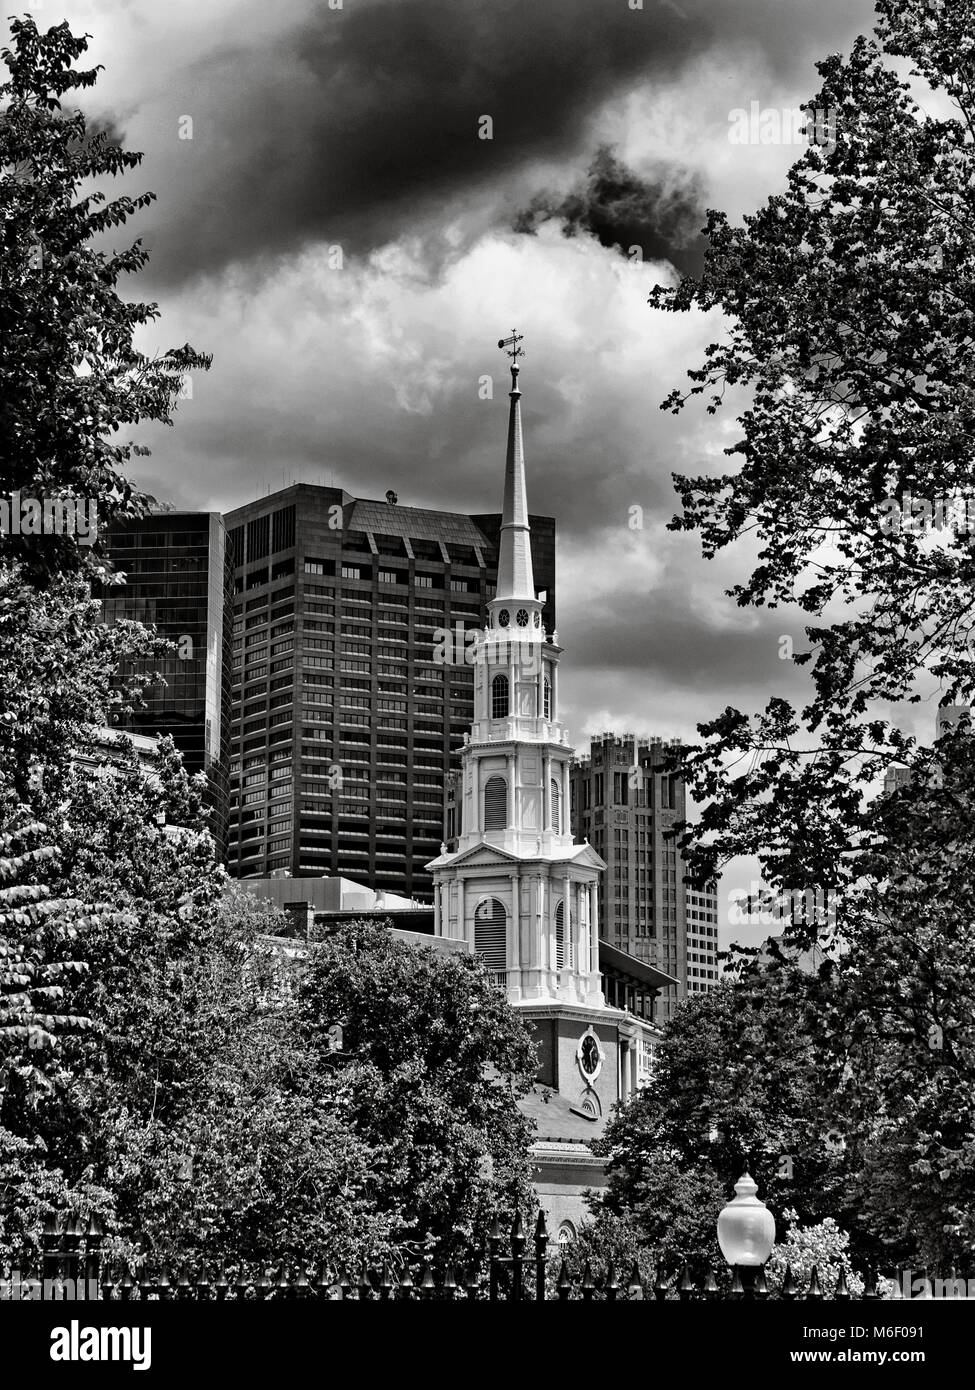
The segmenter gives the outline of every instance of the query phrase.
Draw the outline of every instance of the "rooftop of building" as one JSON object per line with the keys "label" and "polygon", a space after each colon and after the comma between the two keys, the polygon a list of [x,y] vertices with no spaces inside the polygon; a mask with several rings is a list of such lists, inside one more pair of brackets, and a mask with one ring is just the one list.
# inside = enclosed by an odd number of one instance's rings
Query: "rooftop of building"
{"label": "rooftop of building", "polygon": [[666,738],[657,735],[643,736],[627,733],[604,732],[589,736],[590,751],[586,753],[578,753],[572,761],[579,765],[591,762],[591,754],[594,749],[623,748],[649,752],[655,750],[679,746],[680,740],[676,738]]}
{"label": "rooftop of building", "polygon": [[237,886],[281,907],[303,905],[317,912],[363,912],[376,913],[432,911],[429,904],[339,876],[292,877],[289,873],[280,873],[265,877],[245,878],[234,881]]}
{"label": "rooftop of building", "polygon": [[493,550],[490,542],[481,530],[465,515],[358,499],[353,504],[348,523],[351,527],[374,534],[415,536],[420,539],[441,540],[448,543],[471,545]]}
{"label": "rooftop of building", "polygon": [[[229,526],[245,514],[277,508],[297,501],[301,496],[319,501],[324,508],[339,503],[347,514],[343,517],[345,528],[389,535],[410,535],[418,538],[484,546],[493,550],[493,543],[475,521],[501,520],[498,513],[467,513],[410,506],[391,501],[356,497],[342,488],[303,483],[298,483],[228,511],[224,516]],[[532,513],[529,518],[530,523],[555,523],[555,517]]]}
{"label": "rooftop of building", "polygon": [[[469,954],[468,943],[452,938],[435,936],[431,933],[421,933],[409,931],[395,925],[389,915],[362,913],[358,914],[342,914],[340,919],[330,919],[327,914],[316,914],[317,925],[330,924],[335,930],[343,921],[360,920],[373,920],[375,916],[381,922],[386,922],[391,936],[405,945],[430,949],[439,954]],[[288,957],[302,959],[307,955],[309,947],[308,938],[303,935],[282,936],[278,935],[266,935],[261,938],[277,954]]]}
{"label": "rooftop of building", "polygon": [[536,1083],[529,1094],[518,1100],[519,1108],[526,1117],[534,1121],[536,1126],[535,1142],[586,1145],[601,1135],[605,1127],[606,1117],[590,1118],[574,1107],[569,1098],[547,1085]]}
{"label": "rooftop of building", "polygon": [[144,516],[113,520],[108,531],[159,530],[161,523],[185,525],[187,523],[209,524],[212,519],[222,520],[222,514],[217,511],[209,511],[193,509],[174,509],[157,503]]}
{"label": "rooftop of building", "polygon": [[100,726],[92,731],[92,746],[75,753],[75,760],[81,765],[98,769],[113,766],[118,763],[129,763],[130,753],[135,753],[140,763],[151,770],[159,756],[159,738],[112,727]]}
{"label": "rooftop of building", "polygon": [[675,977],[611,944],[603,938],[598,939],[599,966],[602,971],[614,971],[618,976],[650,990],[665,989],[680,982]]}

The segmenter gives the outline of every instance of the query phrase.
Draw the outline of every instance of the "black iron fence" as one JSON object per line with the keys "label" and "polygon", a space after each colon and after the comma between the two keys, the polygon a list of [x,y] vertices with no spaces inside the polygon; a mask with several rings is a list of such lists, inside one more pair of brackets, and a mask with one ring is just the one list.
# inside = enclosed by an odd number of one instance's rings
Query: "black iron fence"
{"label": "black iron fence", "polygon": [[[224,1262],[193,1268],[166,1269],[145,1261],[134,1267],[115,1267],[102,1257],[103,1232],[96,1218],[84,1222],[71,1212],[50,1217],[44,1231],[40,1269],[33,1277],[11,1267],[0,1273],[0,1300],[227,1301],[249,1300],[464,1301],[608,1301],[819,1300],[884,1299],[875,1274],[865,1274],[862,1294],[853,1295],[842,1272],[833,1287],[825,1289],[815,1268],[801,1285],[788,1270],[781,1284],[770,1291],[764,1270],[693,1270],[689,1264],[678,1271],[657,1270],[652,1280],[643,1278],[636,1264],[621,1277],[611,1264],[598,1278],[587,1260],[579,1269],[571,1257],[550,1250],[544,1214],[540,1213],[530,1241],[518,1214],[506,1234],[496,1221],[482,1265],[448,1266],[436,1272],[428,1259],[418,1266],[341,1268],[291,1261],[255,1270],[228,1272]],[[898,1281],[893,1297],[905,1297]]]}

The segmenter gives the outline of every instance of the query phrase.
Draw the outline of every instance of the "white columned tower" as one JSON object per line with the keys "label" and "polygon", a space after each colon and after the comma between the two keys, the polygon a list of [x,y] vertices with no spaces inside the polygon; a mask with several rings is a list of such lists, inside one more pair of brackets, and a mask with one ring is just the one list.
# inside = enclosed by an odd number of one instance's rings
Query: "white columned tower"
{"label": "white columned tower", "polygon": [[543,630],[543,605],[534,588],[519,385],[521,337],[516,333],[499,344],[511,358],[511,387],[496,597],[488,603],[488,622],[474,646],[474,721],[463,752],[457,845],[427,865],[434,875],[438,934],[467,940],[505,986],[511,1003],[553,1001],[599,1009],[604,1006],[599,977],[595,886],[604,863],[590,846],[573,843],[568,799],[569,769],[574,751],[560,717],[556,671],[561,653],[556,633]]}

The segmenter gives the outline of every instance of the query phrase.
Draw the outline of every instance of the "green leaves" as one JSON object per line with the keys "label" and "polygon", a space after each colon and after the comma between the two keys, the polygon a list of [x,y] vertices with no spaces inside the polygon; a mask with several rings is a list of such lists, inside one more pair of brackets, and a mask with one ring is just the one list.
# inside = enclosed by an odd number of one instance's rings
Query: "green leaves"
{"label": "green leaves", "polygon": [[[82,113],[62,111],[61,100],[73,90],[93,86],[98,69],[80,70],[73,65],[88,45],[62,24],[41,33],[31,18],[12,22],[13,45],[0,54],[10,76],[0,87],[0,322],[0,481],[3,489],[39,499],[72,496],[96,505],[102,527],[114,518],[141,514],[147,504],[120,475],[135,446],[113,440],[119,431],[148,419],[169,423],[186,371],[208,369],[211,360],[185,345],[151,359],[135,348],[135,333],[158,316],[157,306],[123,301],[116,289],[118,277],[140,269],[147,257],[139,242],[121,251],[95,249],[91,239],[123,224],[148,205],[154,195],[122,196],[108,203],[90,181],[122,174],[138,166],[142,155],[124,150],[108,131],[89,128]],[[3,536],[0,556],[19,560],[36,583],[57,572],[95,571],[96,557],[75,535]]]}
{"label": "green leaves", "polygon": [[[735,228],[718,212],[709,217],[710,249],[702,279],[656,291],[650,302],[667,311],[722,309],[728,328],[663,407],[680,410],[694,397],[737,409],[741,435],[729,453],[735,468],[718,477],[676,478],[683,510],[673,527],[698,532],[706,557],[755,534],[758,559],[733,594],[740,606],[790,606],[814,620],[804,627],[811,692],[802,710],[774,697],[754,716],[730,709],[699,728],[700,740],[673,759],[703,809],[699,824],[684,829],[691,873],[705,880],[738,855],[756,855],[769,888],[793,895],[811,887],[831,894],[837,911],[830,923],[797,919],[787,925],[786,946],[828,949],[814,1018],[796,1019],[796,1033],[834,1093],[829,1105],[848,1142],[846,1207],[857,1214],[857,1239],[892,1242],[914,1259],[959,1260],[971,1247],[975,1160],[975,854],[975,739],[964,724],[931,747],[897,728],[898,707],[927,701],[932,725],[936,707],[970,702],[975,684],[975,527],[968,522],[968,501],[975,498],[975,118],[972,0],[933,7],[924,0],[879,0],[877,41],[858,40],[847,58],[835,54],[819,64],[821,87],[812,104],[834,114],[836,144],[809,150],[790,170],[786,187]],[[730,1112],[731,1131],[769,1133],[777,1110],[772,1082],[748,1086]],[[767,1039],[769,1061],[788,1073],[788,1034],[777,1031]],[[881,795],[885,774],[899,765],[904,785]],[[773,983],[742,968],[742,984],[769,991]],[[917,80],[909,89],[893,60],[907,57]],[[926,101],[924,87],[945,93],[950,104]]]}
{"label": "green leaves", "polygon": [[[784,956],[765,966],[743,955],[735,977],[710,994],[687,1001],[668,1025],[656,1072],[632,1104],[614,1115],[600,1146],[609,1159],[609,1183],[601,1201],[593,1201],[596,1224],[590,1235],[597,1250],[606,1220],[619,1217],[651,1261],[679,1267],[684,1260],[717,1259],[713,1224],[745,1165],[750,1169],[782,1232],[784,1220],[812,1227],[827,1219],[839,1224],[842,1245],[853,1242],[858,1260],[875,1258],[880,1241],[895,1238],[865,1197],[872,1183],[883,1185],[881,1162],[893,1161],[892,1134],[909,1141],[903,1112],[892,1125],[878,1104],[878,1089],[856,1064],[850,1081],[843,1080],[844,1065],[868,1040],[838,1031],[852,1025],[844,1002],[836,1002],[838,971],[827,962],[817,974],[804,973]],[[924,1239],[928,1221],[916,1204],[896,1237],[906,1258],[913,1258]],[[873,1078],[897,1063],[892,1055],[873,1067]]]}
{"label": "green leaves", "polygon": [[[11,736],[0,743],[1,860],[9,874],[0,900],[0,1074],[7,1059],[0,1139],[0,1167],[21,1176],[0,1192],[0,1252],[39,1238],[44,1212],[38,1193],[71,1194],[70,1201],[98,1207],[113,1256],[132,1260],[141,1241],[152,1259],[194,1262],[222,1254],[231,1270],[256,1269],[268,1254],[336,1263],[411,1262],[427,1250],[446,1260],[477,1258],[496,1208],[530,1210],[529,1127],[516,1105],[534,1073],[532,1050],[524,1029],[476,961],[405,947],[375,925],[350,928],[318,943],[289,993],[268,939],[281,934],[280,914],[229,888],[203,826],[204,807],[170,742],[164,741],[150,770],[120,741],[111,762],[98,762],[92,726],[125,694],[113,684],[120,662],[153,650],[154,641],[132,625],[102,628],[82,582],[57,581],[41,594],[14,572],[0,568],[0,663]],[[342,1054],[332,1052],[327,1029],[337,1020],[345,1026]]]}
{"label": "green leaves", "polygon": [[[533,1208],[528,1159],[530,1130],[515,1101],[529,1089],[534,1073],[533,1049],[523,1026],[475,959],[405,946],[380,925],[354,924],[329,935],[317,945],[295,984],[295,1022],[322,1074],[340,1088],[351,1122],[377,1164],[376,1199],[380,1210],[397,1213],[412,1241],[428,1247],[442,1260],[477,1260],[496,1210],[520,1202],[523,1214]],[[342,1055],[331,1054],[327,1030],[337,1021],[343,1026]],[[492,1156],[492,1176],[480,1171],[484,1154]]]}
{"label": "green leaves", "polygon": [[[838,113],[835,149],[812,148],[790,172],[788,189],[734,229],[717,213],[709,221],[710,250],[702,280],[655,291],[650,303],[669,311],[721,308],[728,318],[728,336],[709,347],[703,368],[691,370],[688,398],[714,390],[712,408],[723,398],[740,404],[743,436],[730,452],[740,460],[739,471],[716,478],[676,478],[684,509],[674,527],[698,530],[709,557],[753,530],[765,546],[749,580],[734,590],[741,604],[796,604],[813,614],[835,611],[836,603],[869,604],[869,618],[823,628],[814,636],[816,696],[805,715],[812,729],[847,719],[851,699],[903,699],[931,650],[963,654],[972,572],[970,536],[943,533],[933,551],[908,534],[885,534],[877,510],[885,498],[949,496],[972,491],[973,351],[973,151],[968,131],[970,95],[955,89],[964,119],[934,119],[914,105],[876,46],[861,39],[847,62],[835,56],[818,65],[824,83],[813,105]],[[912,49],[930,79],[944,53],[923,40],[923,25]],[[913,0],[895,6],[900,22],[926,8]]]}

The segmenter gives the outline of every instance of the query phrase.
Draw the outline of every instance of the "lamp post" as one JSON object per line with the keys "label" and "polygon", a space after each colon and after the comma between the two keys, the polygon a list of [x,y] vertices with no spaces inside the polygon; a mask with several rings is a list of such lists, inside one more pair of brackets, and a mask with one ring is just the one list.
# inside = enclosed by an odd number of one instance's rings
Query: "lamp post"
{"label": "lamp post", "polygon": [[720,1212],[717,1223],[718,1242],[725,1261],[738,1273],[745,1298],[755,1298],[758,1274],[770,1256],[776,1234],[774,1218],[766,1206],[757,1196],[757,1185],[746,1170],[735,1186],[735,1196]]}

